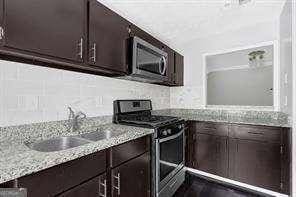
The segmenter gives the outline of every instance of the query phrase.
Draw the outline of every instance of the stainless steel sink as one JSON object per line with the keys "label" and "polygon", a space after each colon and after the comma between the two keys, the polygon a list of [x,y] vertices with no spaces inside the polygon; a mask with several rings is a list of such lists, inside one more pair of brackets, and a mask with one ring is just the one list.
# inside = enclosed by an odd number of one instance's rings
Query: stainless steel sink
{"label": "stainless steel sink", "polygon": [[47,139],[49,140],[44,140],[32,143],[25,143],[28,147],[34,150],[41,152],[51,152],[64,150],[72,148],[86,144],[91,142],[87,140],[76,137],[56,137],[58,138]]}
{"label": "stainless steel sink", "polygon": [[111,138],[119,135],[123,133],[121,132],[116,131],[118,132],[116,132],[108,130],[102,131],[98,130],[93,132],[83,134],[82,133],[79,137],[89,140],[93,141],[97,141],[106,139],[110,139]]}

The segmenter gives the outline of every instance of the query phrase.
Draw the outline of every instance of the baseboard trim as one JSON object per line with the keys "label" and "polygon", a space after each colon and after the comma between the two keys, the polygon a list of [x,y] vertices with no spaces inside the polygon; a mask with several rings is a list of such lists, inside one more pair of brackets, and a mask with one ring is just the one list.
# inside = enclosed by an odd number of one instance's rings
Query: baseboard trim
{"label": "baseboard trim", "polygon": [[229,179],[225,178],[215,175],[187,167],[186,170],[187,171],[197,176],[208,180],[217,182],[223,184],[224,184],[241,189],[254,193],[261,195],[264,195],[274,197],[289,197],[288,195],[276,192],[262,188],[247,184]]}

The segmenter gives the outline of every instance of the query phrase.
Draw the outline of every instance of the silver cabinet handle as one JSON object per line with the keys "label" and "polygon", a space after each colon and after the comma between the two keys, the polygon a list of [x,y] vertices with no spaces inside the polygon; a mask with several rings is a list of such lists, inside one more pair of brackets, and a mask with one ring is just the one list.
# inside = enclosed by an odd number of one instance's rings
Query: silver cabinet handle
{"label": "silver cabinet handle", "polygon": [[78,55],[80,59],[83,59],[83,38],[81,38],[78,44],[78,46],[79,50]]}
{"label": "silver cabinet handle", "polygon": [[106,179],[104,179],[103,184],[100,179],[99,187],[103,186],[104,188],[104,192],[102,195],[100,188],[99,189],[99,197],[107,197],[107,188]]}
{"label": "silver cabinet handle", "polygon": [[117,191],[118,196],[120,196],[120,189],[121,191],[120,186],[120,173],[118,173],[116,177],[115,175],[114,177],[117,181],[118,185],[117,183],[117,186],[114,186],[113,184],[113,186]]}
{"label": "silver cabinet handle", "polygon": [[90,57],[90,61],[93,61],[95,64],[96,60],[96,50],[97,48],[96,43],[94,43],[92,48],[90,49],[90,53],[91,53],[94,55]]}
{"label": "silver cabinet handle", "polygon": [[0,39],[1,41],[4,37],[4,31],[3,27],[0,26]]}

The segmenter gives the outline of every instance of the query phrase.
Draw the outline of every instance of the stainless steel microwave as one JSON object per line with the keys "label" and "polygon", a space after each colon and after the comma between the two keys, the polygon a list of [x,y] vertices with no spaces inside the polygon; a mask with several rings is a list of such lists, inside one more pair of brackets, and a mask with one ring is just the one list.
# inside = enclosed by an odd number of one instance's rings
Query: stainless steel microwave
{"label": "stainless steel microwave", "polygon": [[162,82],[167,80],[168,56],[166,52],[147,42],[138,37],[133,37],[131,41],[131,58],[130,67],[131,65],[130,72],[130,76],[139,80],[143,80],[155,82]]}

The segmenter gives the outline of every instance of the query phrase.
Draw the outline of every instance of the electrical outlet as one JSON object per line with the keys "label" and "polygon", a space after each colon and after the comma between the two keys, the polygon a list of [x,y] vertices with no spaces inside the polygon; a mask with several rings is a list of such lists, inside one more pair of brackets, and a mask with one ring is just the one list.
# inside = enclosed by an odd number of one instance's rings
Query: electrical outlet
{"label": "electrical outlet", "polygon": [[285,106],[288,106],[288,96],[285,96]]}
{"label": "electrical outlet", "polygon": [[288,84],[288,75],[289,74],[285,73],[284,80],[285,84]]}
{"label": "electrical outlet", "polygon": [[102,107],[103,105],[103,100],[102,96],[99,96],[95,98],[95,106],[98,107]]}

